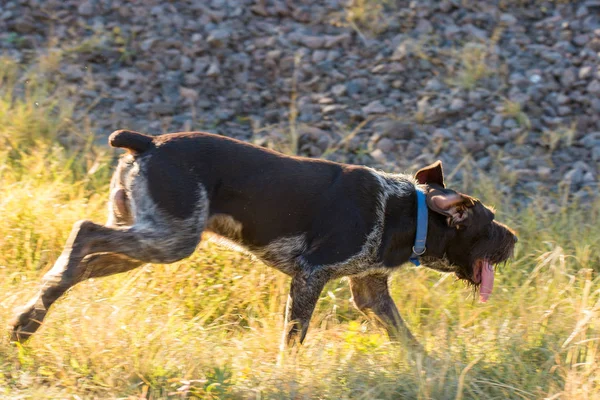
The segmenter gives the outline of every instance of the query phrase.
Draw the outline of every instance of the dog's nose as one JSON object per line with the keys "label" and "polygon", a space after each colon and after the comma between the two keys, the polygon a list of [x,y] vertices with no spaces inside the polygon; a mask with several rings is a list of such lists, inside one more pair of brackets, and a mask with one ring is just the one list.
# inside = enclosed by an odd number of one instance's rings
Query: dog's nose
{"label": "dog's nose", "polygon": [[518,241],[518,237],[517,236],[513,234],[513,238],[515,245]]}

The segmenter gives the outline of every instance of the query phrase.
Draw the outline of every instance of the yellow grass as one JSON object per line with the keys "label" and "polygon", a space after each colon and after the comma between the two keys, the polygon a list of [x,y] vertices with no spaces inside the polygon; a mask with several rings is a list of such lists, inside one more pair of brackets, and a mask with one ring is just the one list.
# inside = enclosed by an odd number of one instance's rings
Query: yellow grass
{"label": "yellow grass", "polygon": [[[425,365],[406,357],[405,351],[388,343],[385,334],[369,324],[350,304],[347,283],[335,280],[324,289],[304,347],[279,354],[283,307],[290,279],[247,256],[204,241],[191,259],[169,265],[149,265],[122,275],[81,283],[55,304],[39,332],[23,347],[10,344],[7,333],[0,336],[0,398],[30,399],[55,398],[108,398],[395,399],[559,399],[600,399],[600,288],[598,275],[600,259],[600,203],[584,209],[568,204],[558,213],[548,213],[535,204],[519,208],[496,193],[492,185],[476,193],[498,208],[498,218],[516,228],[520,237],[515,259],[498,273],[496,290],[487,305],[477,304],[468,288],[454,278],[421,268],[405,267],[394,276],[393,297],[417,337],[439,362]],[[77,139],[70,118],[70,106],[62,101],[59,90],[39,82],[20,95],[14,92],[21,84],[6,74],[0,80],[0,326],[6,327],[14,309],[33,295],[43,272],[49,268],[58,255],[74,221],[85,217],[102,223],[113,153]]]}

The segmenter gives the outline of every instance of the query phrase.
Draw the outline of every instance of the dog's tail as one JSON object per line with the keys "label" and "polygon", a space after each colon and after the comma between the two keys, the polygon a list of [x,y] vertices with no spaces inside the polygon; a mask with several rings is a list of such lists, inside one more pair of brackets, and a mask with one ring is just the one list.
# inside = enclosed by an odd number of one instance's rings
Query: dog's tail
{"label": "dog's tail", "polygon": [[146,135],[138,132],[126,130],[116,130],[108,137],[109,146],[127,149],[131,153],[134,155],[140,154],[150,149],[155,147],[153,136]]}

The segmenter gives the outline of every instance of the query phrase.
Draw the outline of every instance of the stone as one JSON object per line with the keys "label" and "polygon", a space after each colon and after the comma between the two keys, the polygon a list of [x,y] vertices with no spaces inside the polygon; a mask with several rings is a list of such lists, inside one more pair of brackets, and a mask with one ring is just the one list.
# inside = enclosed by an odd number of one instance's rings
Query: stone
{"label": "stone", "polygon": [[77,8],[78,13],[83,16],[85,17],[89,17],[93,15],[94,11],[94,5],[92,1],[83,1]]}
{"label": "stone", "polygon": [[447,139],[451,139],[453,138],[453,134],[447,129],[443,128],[438,128],[434,130],[433,135],[434,138]]}
{"label": "stone", "polygon": [[327,58],[327,51],[321,50],[317,50],[313,52],[312,58],[312,62],[315,63],[319,63]]}
{"label": "stone", "polygon": [[381,164],[385,164],[387,161],[387,159],[384,153],[381,149],[376,149],[372,151],[371,150],[370,154],[373,159],[377,162]]}
{"label": "stone", "polygon": [[364,87],[361,81],[357,80],[349,81],[346,85],[346,89],[349,95],[352,96],[360,93],[363,91]]}
{"label": "stone", "polygon": [[578,74],[579,79],[584,80],[590,78],[592,75],[593,70],[591,66],[584,66],[580,68]]}
{"label": "stone", "polygon": [[325,40],[324,47],[328,49],[330,49],[337,46],[346,44],[350,42],[352,38],[351,34],[349,33],[342,33],[342,34],[334,36],[325,36]]}
{"label": "stone", "polygon": [[504,119],[504,117],[500,114],[495,114],[490,124],[490,130],[495,133],[497,133],[501,131],[503,127]]}
{"label": "stone", "polygon": [[366,114],[381,114],[387,112],[387,108],[378,100],[375,100],[370,103],[366,106],[362,108],[362,111]]}
{"label": "stone", "polygon": [[560,62],[563,58],[561,54],[557,52],[548,50],[544,50],[540,55],[543,59],[549,63],[560,63]]}
{"label": "stone", "polygon": [[568,172],[564,174],[562,182],[572,186],[577,187],[586,182],[594,182],[595,178],[593,173],[589,165],[582,161],[577,161],[572,164],[572,168]]}
{"label": "stone", "polygon": [[222,47],[226,46],[231,35],[231,31],[227,29],[215,29],[217,30],[210,31],[209,35],[206,40],[211,46],[216,47]]}
{"label": "stone", "polygon": [[415,46],[416,46],[414,42],[410,40],[406,40],[399,44],[394,51],[391,58],[392,61],[401,61],[408,57],[414,53]]}
{"label": "stone", "polygon": [[480,123],[476,121],[468,121],[466,125],[466,128],[470,131],[474,131],[472,132],[479,130],[481,127],[481,123]]}
{"label": "stone", "polygon": [[450,24],[444,28],[444,36],[449,39],[452,39],[458,35],[461,31],[461,30],[458,26],[454,24]]}
{"label": "stone", "polygon": [[518,22],[517,18],[512,15],[507,13],[504,13],[500,15],[500,22],[506,25],[510,26],[514,25]]}
{"label": "stone", "polygon": [[381,150],[382,152],[387,153],[391,152],[395,146],[394,142],[390,139],[385,137],[379,140],[376,145],[376,148]]}
{"label": "stone", "polygon": [[437,92],[443,89],[445,87],[444,86],[437,78],[433,78],[428,81],[427,82],[425,86],[425,90],[429,91],[433,91]]}
{"label": "stone", "polygon": [[137,74],[134,73],[126,69],[120,69],[116,74],[116,75],[120,80],[119,87],[124,88],[128,87],[132,81],[133,83],[137,78]]}
{"label": "stone", "polygon": [[299,42],[303,45],[311,49],[318,49],[322,47],[324,47],[325,41],[324,37],[317,36],[303,35],[299,37]]}
{"label": "stone", "polygon": [[518,127],[518,123],[515,119],[511,118],[509,118],[504,121],[503,126],[504,128],[511,129]]}
{"label": "stone", "polygon": [[585,45],[590,39],[589,35],[585,34],[580,34],[582,35],[576,35],[572,40],[573,44],[574,44],[580,47],[585,46]]}
{"label": "stone", "polygon": [[561,76],[560,81],[562,86],[566,88],[570,88],[576,81],[577,79],[577,75],[574,69],[570,68],[565,70],[564,70]]}
{"label": "stone", "polygon": [[417,23],[416,27],[415,28],[415,32],[422,35],[431,33],[433,30],[433,25],[426,19],[420,19]]}
{"label": "stone", "polygon": [[459,98],[454,98],[451,102],[449,107],[450,111],[457,112],[462,111],[465,107],[466,104],[465,101]]}
{"label": "stone", "polygon": [[188,104],[193,104],[198,100],[199,96],[199,92],[193,88],[181,87],[179,89],[181,97],[183,97]]}
{"label": "stone", "polygon": [[207,76],[214,77],[219,76],[221,73],[220,67],[218,62],[213,62],[209,67],[206,73]]}
{"label": "stone", "polygon": [[15,21],[15,22],[13,26],[15,31],[22,34],[28,34],[36,31],[37,30],[37,26],[34,21],[28,18],[20,18]]}
{"label": "stone", "polygon": [[530,82],[534,83],[535,84],[539,83],[543,80],[542,79],[541,75],[537,74],[534,74],[529,77]]}
{"label": "stone", "polygon": [[491,166],[492,162],[492,157],[488,156],[486,156],[484,157],[479,159],[476,163],[478,167],[484,170],[486,170]]}
{"label": "stone", "polygon": [[600,146],[600,131],[596,132],[594,132],[587,134],[584,136],[579,140],[581,144],[585,147],[590,149],[597,146]]}
{"label": "stone", "polygon": [[344,108],[344,107],[338,104],[331,104],[329,105],[325,105],[325,106],[321,108],[321,110],[323,113],[324,114],[331,114],[335,112]]}
{"label": "stone", "polygon": [[478,136],[486,138],[490,136],[491,135],[491,131],[488,127],[482,126],[482,127],[478,129],[477,134]]}
{"label": "stone", "polygon": [[394,139],[407,140],[412,139],[415,135],[414,126],[411,124],[403,121],[393,120],[388,119],[386,120],[377,122],[374,126],[374,130],[382,136]]}
{"label": "stone", "polygon": [[594,161],[599,162],[600,162],[600,145],[599,145],[592,148],[591,156]]}
{"label": "stone", "polygon": [[596,96],[600,96],[600,81],[596,80],[594,80],[588,84],[586,88],[587,92],[591,94]]}
{"label": "stone", "polygon": [[194,66],[190,58],[186,56],[182,56],[181,59],[180,63],[181,67],[180,67],[182,71],[188,72],[192,70]]}
{"label": "stone", "polygon": [[334,86],[333,85],[332,92],[333,94],[338,97],[342,96],[347,93],[346,92],[347,90],[345,85],[343,84],[338,84]]}
{"label": "stone", "polygon": [[537,168],[537,173],[540,179],[545,180],[550,179],[552,174],[552,169],[548,167],[541,166]]}
{"label": "stone", "polygon": [[220,122],[228,120],[232,118],[235,114],[234,110],[224,108],[220,108],[216,110],[215,115],[216,117]]}
{"label": "stone", "polygon": [[570,97],[564,94],[560,93],[556,98],[557,102],[559,105],[563,105],[569,103],[571,99],[570,98]]}
{"label": "stone", "polygon": [[162,115],[167,115],[174,114],[176,108],[174,104],[164,103],[155,103],[157,104],[152,104],[151,108],[152,112]]}

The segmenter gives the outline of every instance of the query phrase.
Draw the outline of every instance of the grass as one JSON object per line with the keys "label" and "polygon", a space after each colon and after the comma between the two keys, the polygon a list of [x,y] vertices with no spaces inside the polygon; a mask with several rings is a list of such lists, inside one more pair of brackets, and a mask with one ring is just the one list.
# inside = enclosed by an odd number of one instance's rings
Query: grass
{"label": "grass", "polygon": [[387,27],[387,23],[384,11],[384,6],[390,1],[384,0],[352,0],[346,8],[345,18],[347,23],[362,36],[366,33],[372,36],[375,36],[384,31]]}
{"label": "grass", "polygon": [[542,132],[540,140],[541,144],[548,148],[550,152],[552,152],[561,146],[568,147],[572,146],[575,137],[576,131],[575,125],[573,124],[570,126],[561,126],[553,130],[546,130]]}
{"label": "grass", "polygon": [[514,118],[519,126],[527,129],[531,129],[531,123],[526,113],[524,112],[520,103],[507,99],[503,99],[503,114],[505,117]]}
{"label": "grass", "polygon": [[[287,124],[282,124],[278,127],[274,126],[269,126],[255,131],[254,134],[259,134],[270,129],[278,135],[268,135],[264,144],[264,146],[288,155],[298,155],[299,147],[299,135],[298,131],[299,125],[297,122],[298,113],[297,106],[297,97],[298,93],[297,86],[297,74],[298,68],[301,58],[300,54],[295,54],[294,59],[294,68],[292,78],[292,84],[290,94],[290,99],[289,114]],[[255,142],[258,142],[255,137]]]}
{"label": "grass", "polygon": [[[439,361],[434,365],[425,365],[406,357],[405,351],[388,343],[385,334],[367,323],[350,304],[346,282],[333,281],[324,289],[304,347],[279,354],[278,346],[289,279],[249,257],[205,241],[190,259],[170,265],[149,265],[122,275],[83,282],[56,303],[39,332],[25,346],[10,345],[7,334],[0,335],[0,398],[118,398],[395,399],[399,398],[422,399],[592,399],[600,397],[600,277],[600,203],[587,207],[564,204],[560,213],[548,213],[534,200],[530,206],[515,207],[510,198],[498,196],[492,181],[479,182],[475,194],[497,207],[498,218],[517,229],[520,237],[514,261],[501,270],[490,303],[476,304],[469,289],[451,277],[420,268],[405,267],[393,276],[393,295],[414,334]],[[71,120],[72,107],[62,99],[59,89],[34,78],[35,68],[27,85],[16,77],[23,74],[10,60],[2,59],[0,105],[0,326],[6,326],[15,308],[35,293],[40,278],[57,257],[74,221],[83,218],[103,221],[112,156],[108,151],[79,138]]]}
{"label": "grass", "polygon": [[480,43],[468,43],[459,50],[454,51],[453,57],[457,59],[459,63],[459,67],[454,76],[448,79],[448,83],[453,86],[459,87],[466,90],[471,90],[477,87],[482,80],[496,73],[497,68],[496,65],[490,65],[491,51],[491,47]]}

